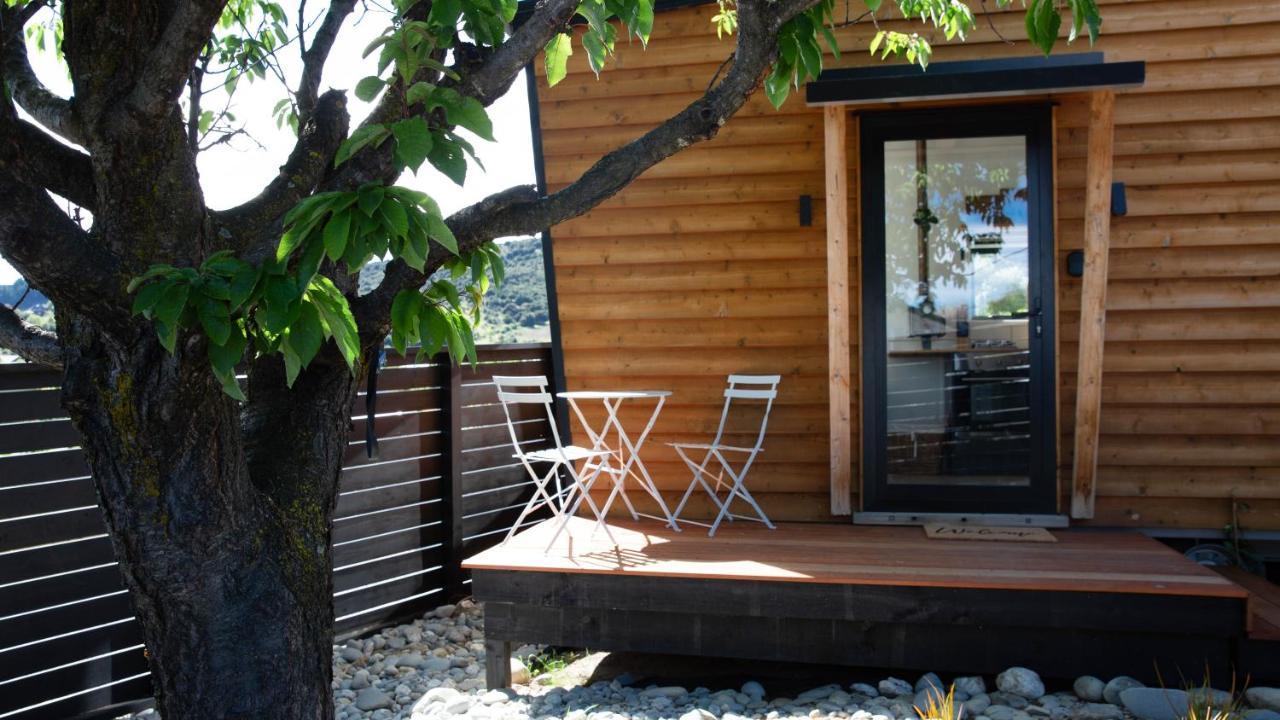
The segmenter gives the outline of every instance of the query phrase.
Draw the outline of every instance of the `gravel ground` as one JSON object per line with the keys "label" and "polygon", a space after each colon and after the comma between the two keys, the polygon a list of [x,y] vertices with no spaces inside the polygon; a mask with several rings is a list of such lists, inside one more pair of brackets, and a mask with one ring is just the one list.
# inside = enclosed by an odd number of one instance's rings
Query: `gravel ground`
{"label": "gravel ground", "polygon": [[[569,687],[548,686],[542,676],[532,683],[521,657],[529,658],[540,649],[528,646],[517,650],[513,665],[514,690],[487,690],[484,683],[483,617],[479,608],[467,601],[439,608],[414,622],[334,646],[334,696],[338,720],[717,720],[917,720],[916,707],[926,707],[929,699],[954,685],[959,717],[975,720],[1181,720],[1192,697],[1180,690],[1145,688],[1135,679],[1079,677],[1071,690],[1049,692],[1033,669],[1011,668],[993,678],[973,676],[953,678],[947,683],[931,672],[912,682],[891,676],[876,683],[828,684],[788,696],[774,696],[762,682],[749,681],[736,688],[716,689],[634,684],[626,674],[610,680]],[[1280,720],[1280,688],[1248,688],[1238,715],[1229,720]],[[1231,700],[1229,694],[1219,690],[1200,690],[1215,708]],[[158,715],[150,711],[136,716],[153,720]]]}

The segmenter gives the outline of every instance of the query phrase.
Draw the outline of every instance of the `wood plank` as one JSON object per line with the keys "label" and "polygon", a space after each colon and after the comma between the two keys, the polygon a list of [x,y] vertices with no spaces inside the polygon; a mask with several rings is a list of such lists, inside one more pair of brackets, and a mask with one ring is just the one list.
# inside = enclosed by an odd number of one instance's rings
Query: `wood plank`
{"label": "wood plank", "polygon": [[1077,370],[1077,390],[1071,516],[1077,518],[1092,518],[1098,457],[1098,441],[1102,396],[1109,231],[1111,208],[1112,151],[1115,102],[1115,93],[1109,89],[1092,94],[1089,131],[1088,180],[1086,201],[1085,268],[1081,304],[1079,354]]}
{"label": "wood plank", "polygon": [[849,162],[847,142],[848,124],[848,110],[840,106],[826,106],[824,110],[824,172],[826,191],[826,283],[827,291],[829,447],[830,509],[832,515],[847,515],[851,513],[851,483],[853,456],[853,433],[851,421],[850,330],[849,191],[848,186]]}
{"label": "wood plank", "polygon": [[784,524],[772,532],[757,523],[736,523],[722,529],[713,539],[700,532],[675,533],[655,523],[611,522],[610,528],[620,547],[615,551],[601,532],[592,535],[593,522],[581,517],[570,520],[569,540],[560,540],[553,552],[543,552],[553,528],[546,522],[517,535],[507,545],[487,550],[467,560],[464,566],[473,569],[604,574],[625,576],[752,580],[847,585],[870,585],[1076,592],[1125,592],[1139,594],[1247,598],[1245,591],[1154,540],[1135,533],[1056,533],[1060,542],[1050,544],[940,543],[929,541],[920,528],[807,524]]}

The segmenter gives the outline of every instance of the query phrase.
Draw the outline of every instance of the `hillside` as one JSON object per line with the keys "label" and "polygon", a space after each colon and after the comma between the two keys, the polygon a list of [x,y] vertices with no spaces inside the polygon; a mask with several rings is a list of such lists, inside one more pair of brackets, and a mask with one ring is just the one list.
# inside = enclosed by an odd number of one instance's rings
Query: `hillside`
{"label": "hillside", "polygon": [[[536,238],[520,238],[499,243],[505,263],[506,276],[503,284],[490,290],[484,300],[481,325],[476,328],[476,342],[482,344],[521,342],[548,342],[550,338],[547,299],[540,240]],[[374,262],[365,267],[361,274],[360,293],[364,294],[381,282],[386,262]]]}

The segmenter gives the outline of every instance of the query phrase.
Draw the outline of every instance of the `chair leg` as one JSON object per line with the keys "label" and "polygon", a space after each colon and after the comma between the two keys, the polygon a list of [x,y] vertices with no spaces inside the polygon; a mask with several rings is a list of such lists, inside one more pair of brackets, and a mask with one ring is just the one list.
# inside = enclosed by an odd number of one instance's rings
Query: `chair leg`
{"label": "chair leg", "polygon": [[[544,477],[538,478],[535,472],[529,467],[530,474],[534,476],[534,491],[519,515],[506,534],[500,544],[505,545],[518,531],[525,518],[543,504],[547,504],[558,517],[558,510],[550,495],[546,492],[546,487],[552,476],[556,474],[558,464],[553,464],[552,468]],[[543,499],[539,501],[539,494]]]}
{"label": "chair leg", "polygon": [[721,505],[718,495],[706,481],[705,478],[708,474],[705,468],[711,457],[711,451],[705,456],[701,464],[695,464],[684,452],[682,448],[676,446],[677,453],[691,470],[693,477],[679,504],[673,514],[673,518],[678,520],[693,492],[697,486],[701,485],[711,499],[714,505],[723,512],[725,508]]}

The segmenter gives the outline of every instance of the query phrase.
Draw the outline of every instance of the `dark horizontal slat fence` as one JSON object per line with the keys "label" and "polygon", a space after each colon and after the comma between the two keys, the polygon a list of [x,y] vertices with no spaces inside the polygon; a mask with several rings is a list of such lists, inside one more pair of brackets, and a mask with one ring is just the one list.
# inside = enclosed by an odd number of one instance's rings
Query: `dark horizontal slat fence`
{"label": "dark horizontal slat fence", "polygon": [[[468,580],[459,566],[463,558],[500,540],[531,491],[528,475],[511,456],[511,441],[491,382],[492,375],[552,375],[548,344],[481,346],[478,365],[454,367],[441,355],[420,362],[391,355],[379,375],[374,422],[379,451],[369,459],[365,441],[368,419],[364,389],[356,400],[334,526],[334,605],[340,639],[405,620],[467,592]],[[0,365],[0,720],[108,716],[147,701],[151,690],[141,637],[113,555],[77,434],[59,404],[60,373],[27,365]],[[516,420],[521,443],[537,448],[551,442],[547,420],[532,412]]]}

